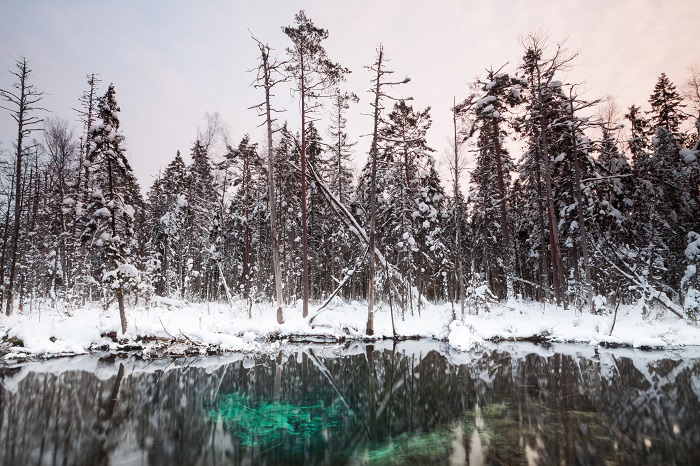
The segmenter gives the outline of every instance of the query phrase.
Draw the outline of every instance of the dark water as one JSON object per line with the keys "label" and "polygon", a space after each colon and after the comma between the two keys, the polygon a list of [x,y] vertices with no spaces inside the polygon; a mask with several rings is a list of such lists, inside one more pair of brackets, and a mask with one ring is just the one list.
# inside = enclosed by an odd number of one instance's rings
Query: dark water
{"label": "dark water", "polygon": [[454,354],[436,342],[385,343],[375,346],[321,347],[292,347],[267,355],[146,362],[133,357],[104,362],[93,356],[2,368],[0,391],[0,465],[198,465],[367,464],[608,464],[700,464],[700,352],[644,353],[627,350],[602,350],[597,355],[591,347],[560,346],[549,349],[526,344],[495,345],[473,354]]}

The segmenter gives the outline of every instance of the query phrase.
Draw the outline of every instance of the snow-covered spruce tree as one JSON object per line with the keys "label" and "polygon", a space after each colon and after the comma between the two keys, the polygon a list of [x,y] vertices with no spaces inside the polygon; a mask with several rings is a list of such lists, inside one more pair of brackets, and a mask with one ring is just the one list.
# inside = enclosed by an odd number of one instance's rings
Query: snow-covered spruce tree
{"label": "snow-covered spruce tree", "polygon": [[[352,170],[352,157],[356,143],[348,141],[346,113],[352,103],[357,103],[360,99],[353,93],[343,92],[337,87],[332,94],[332,104],[331,121],[328,131],[329,140],[331,144],[329,150],[328,184],[332,192],[343,205],[350,206],[355,200],[355,189]],[[333,281],[342,280],[345,275],[349,273],[354,275],[354,265],[358,257],[362,256],[362,246],[357,244],[352,234],[337,221],[336,216],[331,214],[334,222],[338,224],[338,228],[333,228],[327,241],[331,253],[329,257]],[[342,294],[349,298],[351,294],[352,283],[343,286]]]}
{"label": "snow-covered spruce tree", "polygon": [[[207,237],[208,241],[204,253],[208,261],[207,266],[207,271],[205,277],[205,286],[206,294],[204,298],[206,302],[218,301],[222,298],[223,282],[225,276],[223,268],[224,251],[223,232],[223,217],[224,213],[221,208],[215,208],[213,212],[213,218],[209,225]],[[217,198],[222,194],[217,193]],[[219,198],[216,203],[220,203]]]}
{"label": "snow-covered spruce tree", "polygon": [[[300,247],[302,240],[300,233],[301,219],[301,196],[298,189],[299,184],[301,151],[301,134],[293,136],[284,125],[282,129],[280,139],[276,149],[275,171],[277,187],[281,253],[283,266],[296,263],[301,260]],[[309,254],[309,278],[311,299],[318,299],[331,292],[336,281],[338,272],[334,272],[333,265],[341,251],[334,250],[330,238],[340,229],[340,224],[321,192],[320,188],[314,180],[308,179],[306,197],[308,234]],[[322,181],[327,181],[332,168],[325,146],[313,122],[306,126],[307,161],[321,177]],[[300,270],[294,267],[289,267],[284,275],[287,298],[298,299],[303,292]]]}
{"label": "snow-covered spruce tree", "polygon": [[[309,263],[310,271],[309,275],[311,299],[318,300],[331,293],[339,279],[338,275],[340,270],[334,268],[335,258],[343,253],[339,250],[334,250],[331,238],[342,226],[323,196],[320,188],[314,180],[309,180],[307,201],[309,234]],[[307,160],[321,177],[323,182],[327,181],[335,170],[332,159],[315,125],[311,121],[307,128]]]}
{"label": "snow-covered spruce tree", "polygon": [[88,156],[88,160],[94,185],[90,203],[87,207],[90,219],[83,234],[83,239],[90,242],[100,253],[101,260],[96,270],[92,271],[94,277],[102,286],[106,307],[112,298],[116,298],[120,314],[122,333],[126,333],[127,325],[125,306],[126,295],[137,290],[140,277],[132,251],[136,245],[133,241],[137,208],[142,208],[143,204],[138,184],[124,152],[124,137],[119,131],[120,122],[118,116],[120,109],[117,104],[114,87],[111,83],[104,96],[99,99],[97,114],[99,121],[92,129],[93,146]]}
{"label": "snow-covered spruce tree", "polygon": [[[622,245],[616,248],[615,259],[619,262],[613,266],[628,282],[628,299],[640,299],[647,306],[653,301],[659,302],[670,309],[674,306],[673,301],[679,302],[678,285],[684,276],[686,260],[684,254],[687,245],[686,238],[698,216],[696,203],[692,202],[687,176],[687,163],[682,155],[680,143],[685,136],[677,131],[682,118],[678,116],[680,102],[677,97],[673,86],[663,74],[649,100],[652,105],[651,117],[648,121],[640,115],[638,107],[631,107],[625,117],[631,122],[632,136],[628,143],[632,154],[634,191],[630,198],[632,206],[628,213],[634,240],[630,246]],[[653,135],[649,145],[647,137]]]}
{"label": "snow-covered spruce tree", "polygon": [[531,34],[521,41],[525,51],[520,69],[523,74],[522,82],[529,90],[526,96],[526,112],[519,126],[526,135],[527,150],[521,161],[521,174],[527,191],[531,192],[536,203],[530,210],[536,212],[538,231],[533,232],[533,236],[540,237],[540,253],[542,277],[538,285],[552,290],[556,303],[566,307],[566,278],[560,248],[558,213],[554,204],[554,188],[552,180],[552,163],[557,154],[552,149],[551,132],[563,113],[563,109],[559,103],[562,84],[554,79],[557,73],[565,70],[577,55],[568,53],[562,44],[556,44],[550,56],[545,56],[546,40],[541,35]]}
{"label": "snow-covered spruce tree", "polygon": [[594,192],[593,196],[598,202],[589,213],[592,218],[590,233],[592,246],[590,250],[595,290],[599,295],[611,297],[620,293],[619,298],[628,299],[625,291],[629,284],[625,277],[615,271],[608,262],[618,256],[627,257],[627,253],[634,250],[634,223],[632,217],[634,206],[633,199],[636,185],[627,156],[621,152],[616,142],[619,129],[610,122],[603,121],[600,140],[595,143],[594,150],[597,154],[596,178],[585,181],[583,189]]}
{"label": "snow-covered spruce tree", "polygon": [[[661,209],[665,218],[671,226],[676,226],[682,230],[685,237],[686,230],[697,218],[697,198],[690,193],[697,192],[697,186],[691,186],[690,171],[686,168],[693,163],[692,156],[686,160],[685,156],[688,152],[683,150],[687,135],[681,131],[680,125],[687,117],[683,110],[682,99],[666,76],[662,73],[649,100],[652,109],[650,113],[654,130],[652,164],[652,169],[655,175],[657,188],[661,190],[659,200]],[[674,252],[678,259],[685,248],[683,240],[675,243]]]}
{"label": "snow-covered spruce tree", "polygon": [[[4,281],[5,273],[5,267],[9,244],[9,233],[11,226],[11,218],[12,202],[14,198],[13,190],[14,176],[14,168],[11,163],[5,160],[6,152],[0,147],[0,153],[3,157],[0,160],[0,195],[0,205],[2,208],[2,239],[0,245],[0,275]],[[0,294],[0,298],[3,296],[4,290]],[[0,300],[0,309],[2,304]]]}
{"label": "snow-covered spruce tree", "polygon": [[331,61],[321,43],[328,37],[328,31],[315,26],[302,9],[295,17],[295,26],[284,27],[283,31],[292,42],[292,46],[286,49],[289,56],[287,71],[294,79],[296,85],[294,89],[300,99],[301,121],[300,165],[301,175],[301,211],[302,285],[303,317],[308,316],[308,303],[310,295],[309,280],[308,245],[307,205],[306,201],[307,191],[306,168],[307,160],[307,147],[306,134],[308,120],[313,113],[319,109],[320,104],[318,100],[328,90],[344,79],[349,70]]}
{"label": "snow-covered spruce tree", "polygon": [[586,133],[599,124],[588,117],[579,116],[599,102],[584,101],[576,93],[574,84],[566,89],[562,88],[561,101],[563,112],[559,124],[553,128],[552,148],[560,154],[555,158],[553,179],[555,184],[556,204],[559,213],[563,260],[568,271],[567,280],[568,301],[572,302],[580,309],[585,307],[591,312],[595,311],[594,304],[594,269],[591,260],[590,243],[598,240],[591,240],[592,224],[601,215],[608,213],[606,209],[601,208],[601,200],[597,196],[597,191],[590,186],[593,180],[600,178],[593,155],[594,144]]}
{"label": "snow-covered spruce tree", "polygon": [[417,262],[419,273],[419,278],[416,284],[420,292],[429,300],[444,300],[448,298],[446,278],[450,263],[448,244],[445,237],[445,230],[443,223],[447,215],[445,208],[446,204],[446,196],[436,169],[434,158],[429,155],[419,173],[419,181],[417,203],[418,208],[416,218],[418,222],[417,235],[418,240],[423,247]]}
{"label": "snow-covered spruce tree", "polygon": [[204,300],[208,299],[218,276],[217,268],[212,256],[210,239],[211,229],[217,210],[217,193],[212,173],[212,169],[207,150],[201,141],[197,140],[191,150],[192,164],[188,166],[187,181],[187,219],[185,227],[188,255],[186,266],[185,291],[186,297]]}
{"label": "snow-covered spruce tree", "polygon": [[682,110],[685,106],[682,102],[682,98],[676,90],[675,86],[663,72],[658,79],[653,92],[649,99],[650,104],[652,109],[650,113],[651,117],[651,126],[657,128],[662,127],[668,132],[673,134],[681,144],[684,136],[680,134],[680,124],[688,117]]}
{"label": "snow-covered spruce tree", "polygon": [[[380,143],[377,178],[377,191],[385,198],[377,212],[377,222],[378,234],[382,239],[381,247],[386,250],[387,259],[396,264],[405,281],[404,290],[411,290],[414,283],[420,276],[426,260],[433,266],[434,257],[429,245],[423,241],[432,227],[436,227],[440,212],[436,207],[442,207],[443,192],[431,184],[429,189],[423,178],[428,178],[434,168],[434,159],[430,154],[433,150],[427,145],[426,134],[431,125],[430,108],[418,112],[403,100],[399,100],[394,106],[386,121],[379,127],[379,139]],[[410,308],[412,313],[416,304],[420,313],[420,302],[413,302],[414,298],[410,292],[403,296],[403,307]],[[435,200],[426,198],[435,195]]]}
{"label": "snow-covered spruce tree", "polygon": [[79,197],[79,181],[82,168],[79,162],[79,148],[72,129],[67,120],[55,119],[46,120],[44,127],[44,148],[46,152],[46,159],[43,177],[44,187],[40,210],[41,221],[44,225],[44,245],[45,280],[43,294],[49,297],[53,302],[64,299],[77,302],[74,286],[75,258],[74,252],[78,250],[74,230],[77,219],[76,210],[76,201]]}
{"label": "snow-covered spruce tree", "polygon": [[490,69],[486,81],[474,83],[475,91],[481,92],[474,97],[472,108],[477,136],[477,164],[471,175],[472,234],[478,235],[472,239],[477,247],[474,257],[476,269],[485,273],[487,283],[491,290],[504,300],[514,297],[514,289],[515,251],[507,202],[509,194],[513,164],[509,154],[502,142],[506,135],[505,119],[508,109],[520,103],[520,81],[499,70]]}
{"label": "snow-covered spruce tree", "polygon": [[296,148],[297,144],[294,137],[289,130],[285,121],[279,133],[279,139],[274,150],[275,189],[277,198],[275,199],[278,225],[281,271],[285,303],[289,303],[301,297],[301,269],[293,265],[301,263],[301,238],[299,234],[301,230],[301,195],[298,188],[300,183],[299,162],[299,152]]}
{"label": "snow-covered spruce tree", "polygon": [[[368,303],[368,317],[366,327],[366,335],[374,335],[373,319],[376,287],[375,283],[376,263],[380,260],[377,253],[379,244],[377,226],[378,211],[384,201],[381,191],[380,172],[380,138],[380,124],[383,120],[384,106],[384,100],[388,98],[394,100],[387,92],[389,87],[410,82],[408,77],[398,81],[389,80],[394,72],[387,69],[383,46],[380,44],[377,50],[377,57],[371,66],[366,67],[372,74],[370,92],[373,96],[371,104],[373,111],[373,127],[371,147],[367,161],[358,181],[357,192],[357,200],[354,207],[358,218],[365,214],[362,224],[367,233],[368,243],[368,258],[366,295]],[[386,276],[386,282],[390,287],[392,276]],[[387,268],[387,275],[391,273]],[[401,304],[402,309],[406,308]]]}
{"label": "snow-covered spruce tree", "polygon": [[[256,290],[265,291],[271,290],[270,281],[272,271],[268,265],[270,257],[268,224],[269,218],[267,199],[266,173],[263,169],[262,162],[257,152],[257,145],[250,143],[249,135],[245,135],[235,149],[230,147],[226,156],[227,163],[232,170],[231,181],[234,190],[231,202],[224,223],[224,245],[218,247],[223,254],[225,245],[225,269],[230,275],[230,283],[234,284],[237,290],[248,303],[249,317],[252,317],[252,296]],[[265,272],[259,273],[262,268]]]}
{"label": "snow-covered spruce tree", "polygon": [[187,218],[187,171],[183,160],[178,150],[175,158],[169,163],[161,176],[155,180],[148,194],[147,214],[147,227],[149,232],[148,247],[148,279],[154,284],[157,295],[184,297],[184,290],[188,252],[185,226]]}
{"label": "snow-covered spruce tree", "polygon": [[687,261],[684,273],[680,283],[681,294],[683,298],[683,306],[687,317],[695,321],[700,317],[700,276],[698,272],[700,265],[700,235],[694,231],[690,231],[687,236],[687,245],[684,254]]}
{"label": "snow-covered spruce tree", "polygon": [[252,288],[251,292],[254,300],[263,295],[269,297],[276,293],[276,284],[274,278],[274,259],[271,240],[271,218],[268,199],[269,192],[267,166],[266,161],[261,158],[258,153],[254,151],[251,166],[251,184],[250,188],[252,201],[250,208],[250,220],[252,251]]}
{"label": "snow-covered spruce tree", "polygon": [[160,171],[146,194],[146,216],[145,227],[147,231],[146,256],[146,261],[142,276],[143,281],[151,286],[155,294],[161,296],[168,293],[165,291],[167,287],[163,268],[165,253],[163,246],[162,234],[160,226],[160,218],[166,209],[164,195],[162,187],[162,174]]}
{"label": "snow-covered spruce tree", "polygon": [[18,245],[17,256],[17,272],[16,288],[18,309],[21,311],[27,301],[32,302],[34,298],[40,296],[41,285],[47,266],[43,259],[44,255],[45,243],[35,240],[47,236],[47,218],[42,214],[45,198],[42,194],[45,190],[43,158],[38,141],[32,140],[31,149],[26,151],[24,158],[25,162],[22,201],[22,214],[20,222],[20,238],[27,238]]}
{"label": "snow-covered spruce tree", "polygon": [[[655,235],[656,231],[654,224],[659,222],[655,207],[656,199],[654,186],[652,181],[654,176],[652,157],[651,135],[653,131],[639,106],[631,105],[624,116],[630,127],[627,145],[631,155],[633,190],[630,197],[633,205],[630,211],[630,223],[634,238],[629,245],[621,247],[621,253],[627,260],[621,259],[626,269],[633,268],[635,263],[639,264],[639,276],[646,286],[648,278],[652,272],[653,264],[658,263],[654,258],[656,247]],[[644,291],[636,287],[637,293],[625,293],[625,299],[635,299],[639,297],[639,293],[646,295]]]}
{"label": "snow-covered spruce tree", "polygon": [[357,144],[348,141],[346,112],[350,109],[350,104],[359,102],[359,98],[353,93],[343,92],[338,88],[333,91],[332,104],[332,119],[328,129],[328,133],[331,144],[330,148],[331,158],[329,165],[329,187],[342,204],[348,204],[354,190],[351,158],[353,154],[353,147]]}
{"label": "snow-covered spruce tree", "polygon": [[[682,111],[683,105],[674,85],[662,73],[649,100],[652,109],[650,113],[654,135],[652,139],[653,151],[651,157],[648,176],[653,188],[654,200],[656,204],[655,212],[659,217],[660,222],[656,232],[664,250],[664,269],[661,275],[664,286],[679,283],[684,271],[683,262],[687,234],[696,220],[698,213],[697,199],[690,194],[693,188],[689,184],[687,165],[681,153],[686,136],[680,130],[680,124],[686,117]],[[665,290],[673,295],[673,290]]]}
{"label": "snow-covered spruce tree", "polygon": [[632,163],[640,169],[648,160],[650,156],[649,151],[650,145],[649,138],[651,131],[649,127],[649,122],[642,114],[641,107],[633,105],[628,108],[628,112],[624,116],[629,123],[630,127],[629,137],[627,143],[632,159]]}
{"label": "snow-covered spruce tree", "polygon": [[[483,133],[477,144],[477,151],[475,167],[470,171],[470,185],[468,203],[471,237],[469,241],[473,245],[472,254],[472,267],[478,278],[473,285],[486,285],[492,293],[496,293],[502,300],[506,295],[506,271],[503,262],[505,253],[501,253],[505,247],[499,213],[499,207],[500,195],[497,181],[498,175],[493,154],[488,151],[489,143],[489,136]],[[502,154],[507,157],[505,149]]]}
{"label": "snow-covered spruce tree", "polygon": [[73,269],[72,274],[74,278],[71,287],[76,298],[82,304],[91,298],[91,293],[94,288],[94,280],[90,273],[91,268],[89,262],[94,256],[87,248],[86,243],[80,240],[87,224],[90,220],[86,207],[90,204],[92,190],[88,157],[93,147],[92,142],[92,129],[97,117],[98,91],[97,87],[101,81],[94,74],[86,75],[88,87],[79,98],[80,106],[76,110],[83,125],[78,159],[79,170],[77,180],[74,209],[75,220],[72,226],[72,232],[74,248],[72,256]]}
{"label": "snow-covered spruce tree", "polygon": [[[449,252],[446,258],[447,276],[446,285],[450,301],[460,304],[459,313],[460,318],[464,311],[463,304],[466,291],[466,284],[471,278],[469,265],[472,261],[472,250],[470,246],[471,234],[467,215],[468,209],[465,197],[460,191],[456,197],[453,190],[452,196],[445,197],[443,219],[441,223],[443,244]],[[458,316],[455,310],[454,318]]]}
{"label": "snow-covered spruce tree", "polygon": [[[700,276],[696,273],[700,263],[700,219],[700,149],[686,149],[681,151],[685,165],[683,169],[686,189],[684,190],[682,202],[686,205],[682,228],[686,233],[688,239],[684,255],[688,262],[681,278],[680,289],[680,299],[688,316],[696,320],[700,317]],[[698,141],[694,147],[698,147]]]}
{"label": "snow-covered spruce tree", "polygon": [[518,177],[515,181],[513,188],[513,202],[515,206],[513,211],[518,213],[514,220],[514,234],[517,239],[518,258],[516,262],[519,271],[520,285],[519,289],[523,296],[542,301],[549,300],[551,295],[549,267],[549,253],[547,231],[547,221],[544,192],[544,185],[540,160],[540,152],[536,142],[528,137],[528,145],[518,165]]}
{"label": "snow-covered spruce tree", "polygon": [[666,260],[668,256],[668,246],[666,242],[669,234],[666,230],[671,226],[664,221],[659,208],[659,192],[657,175],[651,153],[640,151],[634,161],[632,169],[634,185],[634,190],[631,197],[633,204],[630,214],[631,227],[634,237],[634,242],[628,247],[619,247],[616,259],[621,260],[621,268],[626,278],[634,283],[626,288],[630,291],[626,295],[627,299],[641,299],[645,304],[651,302],[661,285],[661,276],[666,269]]}
{"label": "snow-covered spruce tree", "polygon": [[[466,143],[474,134],[473,119],[465,119],[464,114],[467,114],[474,97],[471,95],[458,105],[454,96],[452,110],[453,128],[452,153],[447,156],[451,176],[452,198],[447,198],[443,223],[443,241],[450,252],[446,258],[446,264],[449,269],[446,278],[446,286],[450,301],[459,303],[459,315],[463,320],[465,313],[466,264],[470,263],[471,257],[470,250],[463,248],[466,244],[467,213],[466,202],[462,193],[460,182],[462,174],[466,167],[466,160],[463,149]],[[457,319],[457,313],[453,308],[453,319]]]}

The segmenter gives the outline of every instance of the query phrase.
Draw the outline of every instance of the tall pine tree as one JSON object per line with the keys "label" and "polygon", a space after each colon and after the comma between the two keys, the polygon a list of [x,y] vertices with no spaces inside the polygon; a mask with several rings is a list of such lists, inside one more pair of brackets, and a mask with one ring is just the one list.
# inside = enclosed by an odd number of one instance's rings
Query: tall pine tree
{"label": "tall pine tree", "polygon": [[95,188],[91,195],[91,202],[88,207],[89,219],[83,238],[99,249],[101,259],[93,272],[96,280],[102,284],[106,306],[109,302],[109,297],[114,296],[118,303],[122,332],[126,333],[127,325],[125,306],[125,295],[132,291],[136,291],[140,278],[132,253],[135,222],[138,218],[135,209],[143,207],[140,189],[124,151],[124,137],[119,131],[120,122],[118,116],[120,109],[116,101],[116,94],[112,83],[105,95],[99,99],[97,114],[100,121],[92,130],[93,147],[88,155],[88,159]]}

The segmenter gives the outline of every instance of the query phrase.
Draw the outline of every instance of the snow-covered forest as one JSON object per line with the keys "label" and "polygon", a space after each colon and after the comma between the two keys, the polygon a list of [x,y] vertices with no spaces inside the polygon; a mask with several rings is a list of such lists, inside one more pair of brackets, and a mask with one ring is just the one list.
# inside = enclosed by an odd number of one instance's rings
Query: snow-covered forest
{"label": "snow-covered forest", "polygon": [[[290,307],[304,316],[334,296],[368,303],[366,334],[373,335],[373,313],[378,302],[391,306],[392,315],[419,314],[426,302],[455,303],[443,308],[457,317],[494,301],[533,300],[591,313],[610,312],[617,305],[639,303],[695,321],[700,314],[700,91],[700,69],[691,69],[678,87],[662,73],[648,95],[640,95],[638,105],[619,109],[611,99],[582,97],[584,84],[561,81],[578,56],[564,45],[537,34],[522,36],[520,56],[502,57],[504,68],[490,68],[467,88],[455,89],[453,147],[448,157],[430,147],[432,108],[416,107],[401,86],[412,71],[390,68],[391,51],[378,46],[366,70],[348,70],[323,48],[329,34],[301,11],[284,30],[288,43],[266,44],[261,37],[243,45],[260,50],[256,79],[250,89],[260,100],[245,136],[220,146],[221,121],[213,113],[190,147],[176,154],[150,186],[139,186],[125,151],[129,135],[120,131],[119,83],[108,84],[111,78],[91,73],[75,106],[83,125],[74,128],[75,114],[64,120],[42,109],[42,90],[33,86],[30,57],[17,59],[16,67],[0,78],[2,117],[15,119],[18,139],[5,142],[0,169],[1,284],[0,305],[8,316],[40,303],[65,309],[97,304],[120,313],[123,332],[128,308],[171,300],[228,304],[245,301],[251,319],[253,303],[272,303],[282,324]],[[358,141],[348,137],[347,116],[359,112],[373,120],[373,134]],[[277,112],[275,90],[281,83],[291,86],[301,105]],[[368,90],[361,102],[343,83],[347,72],[366,73]],[[359,174],[353,172],[352,159],[359,160]],[[61,114],[71,109],[48,109]]]}

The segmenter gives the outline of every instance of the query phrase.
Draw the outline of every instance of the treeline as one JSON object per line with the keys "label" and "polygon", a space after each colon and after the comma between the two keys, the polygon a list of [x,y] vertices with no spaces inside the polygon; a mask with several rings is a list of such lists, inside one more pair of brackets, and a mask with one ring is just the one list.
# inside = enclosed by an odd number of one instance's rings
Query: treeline
{"label": "treeline", "polygon": [[[692,70],[680,93],[663,73],[648,99],[649,107],[630,106],[620,119],[612,102],[583,99],[576,84],[562,83],[559,77],[577,57],[559,44],[549,44],[535,33],[521,40],[522,57],[511,69],[490,70],[454,103],[454,152],[449,157],[450,181],[442,183],[426,136],[431,124],[431,108],[415,108],[400,89],[405,80],[392,78],[381,46],[371,67],[371,104],[356,110],[357,97],[341,88],[347,69],[329,59],[321,43],[329,34],[300,12],[293,25],[282,29],[291,41],[284,59],[275,59],[269,46],[255,39],[261,53],[255,90],[261,96],[260,119],[250,126],[265,125],[269,139],[260,147],[248,135],[218,151],[213,148],[220,122],[212,117],[184,158],[179,152],[149,188],[145,200],[125,154],[114,85],[103,94],[92,74],[78,108],[84,126],[78,132],[64,119],[41,119],[41,93],[34,88],[26,59],[18,60],[11,89],[0,91],[6,109],[18,125],[18,139],[2,161],[0,209],[2,302],[7,314],[39,299],[73,307],[91,301],[118,302],[125,328],[125,303],[157,296],[202,301],[276,299],[279,320],[283,321],[282,306],[301,299],[306,316],[309,301],[321,302],[336,294],[347,299],[369,299],[368,334],[376,296],[402,312],[420,312],[422,299],[459,302],[455,315],[487,300],[534,299],[596,312],[606,304],[641,300],[695,318],[700,310],[697,264],[700,259],[700,169],[698,164],[700,123],[700,71]],[[274,120],[274,86],[289,81],[300,100],[301,127],[296,131]],[[346,115],[349,110],[370,112],[374,117],[371,147],[355,149],[347,134]],[[356,180],[349,162],[355,150],[366,151],[366,163]],[[326,137],[317,130],[323,104],[332,108]]]}

